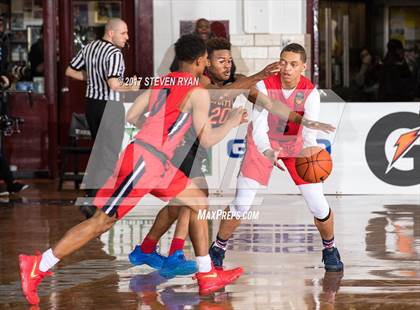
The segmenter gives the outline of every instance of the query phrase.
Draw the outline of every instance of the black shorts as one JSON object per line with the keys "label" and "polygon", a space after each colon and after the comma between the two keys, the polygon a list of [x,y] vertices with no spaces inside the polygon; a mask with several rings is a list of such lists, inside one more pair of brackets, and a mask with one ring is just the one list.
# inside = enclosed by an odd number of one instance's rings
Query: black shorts
{"label": "black shorts", "polygon": [[171,161],[175,167],[178,167],[189,179],[200,177],[205,178],[202,167],[203,163],[207,156],[204,156],[194,148],[187,150],[182,148],[178,148],[174,156]]}

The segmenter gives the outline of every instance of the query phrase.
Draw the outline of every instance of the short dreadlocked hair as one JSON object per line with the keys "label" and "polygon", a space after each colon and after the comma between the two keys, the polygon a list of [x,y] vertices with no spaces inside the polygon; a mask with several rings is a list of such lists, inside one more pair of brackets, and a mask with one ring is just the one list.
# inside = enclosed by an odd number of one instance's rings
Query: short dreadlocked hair
{"label": "short dreadlocked hair", "polygon": [[199,37],[190,33],[179,38],[175,44],[175,53],[176,57],[179,61],[192,62],[201,56],[205,55],[206,50],[206,46],[203,40]]}
{"label": "short dreadlocked hair", "polygon": [[208,55],[210,57],[213,52],[217,50],[231,50],[231,44],[228,40],[224,38],[219,37],[217,38],[212,38],[208,40],[207,41],[206,43]]}

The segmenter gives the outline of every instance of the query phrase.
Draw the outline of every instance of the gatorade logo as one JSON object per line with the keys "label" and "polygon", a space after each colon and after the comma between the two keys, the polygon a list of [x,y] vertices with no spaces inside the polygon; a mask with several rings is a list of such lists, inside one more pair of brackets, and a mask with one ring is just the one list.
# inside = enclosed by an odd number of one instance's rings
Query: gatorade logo
{"label": "gatorade logo", "polygon": [[400,186],[411,186],[420,184],[420,115],[410,112],[399,112],[390,114],[378,120],[372,127],[367,136],[365,148],[365,154],[368,165],[373,174],[381,180],[388,184]]}

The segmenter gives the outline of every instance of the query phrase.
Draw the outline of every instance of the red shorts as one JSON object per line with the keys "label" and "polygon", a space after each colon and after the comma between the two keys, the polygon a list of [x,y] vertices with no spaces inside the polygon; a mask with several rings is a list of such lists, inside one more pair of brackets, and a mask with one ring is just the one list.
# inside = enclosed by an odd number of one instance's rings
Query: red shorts
{"label": "red shorts", "polygon": [[[271,161],[258,150],[255,144],[252,139],[247,139],[246,151],[242,162],[240,172],[242,176],[252,179],[258,182],[262,185],[267,186],[273,169],[273,165]],[[299,177],[296,170],[295,165],[296,157],[279,157],[283,162],[286,168],[293,180],[296,185],[309,184]]]}
{"label": "red shorts", "polygon": [[162,200],[168,201],[176,196],[181,192],[189,185],[190,181],[182,171],[172,165],[170,161],[162,162],[162,160],[142,146],[135,143],[130,143],[121,155],[117,164],[114,173],[97,193],[93,204],[110,216],[116,215],[119,220],[134,207],[142,197],[149,193]]}

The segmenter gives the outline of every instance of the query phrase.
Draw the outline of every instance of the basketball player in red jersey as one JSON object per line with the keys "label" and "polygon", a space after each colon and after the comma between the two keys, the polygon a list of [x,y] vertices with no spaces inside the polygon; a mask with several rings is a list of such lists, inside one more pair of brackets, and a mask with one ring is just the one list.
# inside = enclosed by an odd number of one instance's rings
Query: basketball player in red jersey
{"label": "basketball player in red jersey", "polygon": [[[188,206],[196,212],[207,207],[207,198],[204,193],[170,162],[176,148],[189,128],[193,126],[198,133],[202,144],[208,147],[223,139],[230,130],[246,120],[246,111],[241,108],[232,110],[223,126],[213,129],[208,121],[208,114],[210,103],[208,91],[194,84],[180,85],[177,81],[193,80],[202,75],[207,63],[207,53],[204,41],[199,36],[187,35],[180,38],[175,45],[177,55],[180,62],[180,71],[168,74],[167,77],[174,81],[174,85],[160,85],[153,87],[137,98],[133,106],[127,114],[127,118],[133,122],[132,115],[142,115],[147,108],[148,116],[132,143],[128,145],[121,155],[115,172],[98,192],[93,204],[98,208],[93,217],[73,227],[64,236],[56,245],[42,254],[38,253],[33,256],[20,255],[19,260],[22,288],[25,296],[30,304],[39,304],[37,289],[44,276],[51,275],[50,269],[64,257],[74,252],[112,227],[115,222],[120,219],[134,207],[143,196],[149,193],[164,200],[169,200],[176,197],[181,204]],[[238,278],[243,273],[242,268],[223,271],[214,269],[208,254],[208,228],[207,221],[201,220],[196,216],[190,216],[191,237],[195,252],[198,268],[197,278],[200,294],[208,294],[223,287]]]}
{"label": "basketball player in red jersey", "polygon": [[[211,89],[211,107],[209,113],[210,120],[213,127],[217,127],[223,124],[233,105],[233,101],[237,95],[245,92],[249,99],[269,109],[283,119],[298,123],[302,122],[303,117],[278,101],[274,103],[263,94],[259,94],[254,85],[277,72],[279,63],[270,64],[262,71],[250,77],[243,77],[230,84],[226,83],[230,79],[232,66],[231,45],[225,38],[214,38],[207,41],[207,49],[209,57],[209,66],[204,77],[200,81],[205,84],[207,88]],[[156,269],[160,269],[160,274],[165,277],[171,277],[190,274],[195,271],[195,263],[186,259],[183,252],[184,243],[188,233],[188,224],[190,213],[189,208],[172,207],[170,204],[159,212],[151,229],[141,244],[136,246],[129,256],[129,261],[135,265],[146,264]],[[185,137],[185,145],[177,149],[176,155],[172,161],[176,167],[180,168],[198,186],[208,195],[207,182],[202,171],[203,161],[207,159],[207,152],[198,139],[196,134],[192,128]],[[169,252],[169,256],[165,258],[156,252],[156,245],[158,241],[176,220],[178,220]],[[306,120],[303,124],[319,129],[330,130],[333,128],[323,123],[311,122]],[[230,92],[224,92],[227,88]]]}
{"label": "basketball player in red jersey", "polygon": [[[281,159],[305,200],[307,205],[314,217],[314,222],[322,238],[323,248],[323,260],[326,271],[342,271],[343,267],[338,250],[335,246],[334,238],[333,213],[328,204],[323,193],[322,183],[309,184],[301,179],[298,175],[295,168],[295,158],[303,147],[316,146],[316,131],[309,128],[303,128],[298,124],[283,121],[277,116],[259,107],[255,106],[252,113],[252,122],[249,126],[246,141],[247,146],[237,183],[237,189],[235,199],[226,210],[234,213],[240,216],[249,210],[259,187],[267,185],[274,165],[278,165],[277,161]],[[281,69],[280,74],[269,77],[262,81],[257,83],[257,89],[268,96],[286,103],[289,107],[306,118],[317,121],[320,108],[320,99],[319,94],[312,83],[302,75],[306,67],[306,52],[301,45],[292,43],[283,49],[280,56]],[[228,240],[240,222],[239,218],[229,220],[222,220],[216,240],[212,245],[209,251],[215,266],[222,267]]]}
{"label": "basketball player in red jersey", "polygon": [[[197,267],[194,261],[186,260],[183,250],[185,241],[188,234],[190,212],[189,208],[169,207],[174,202],[170,202],[168,206],[160,210],[151,229],[141,244],[136,246],[134,250],[129,254],[129,260],[134,265],[146,264],[153,268],[160,270],[160,275],[169,278],[179,275],[186,275],[194,273]],[[185,135],[183,145],[176,150],[172,163],[177,167],[208,195],[208,186],[202,168],[207,157],[207,151],[200,142],[193,127]],[[231,75],[232,59],[230,52],[230,44],[226,39],[214,38],[207,41],[207,48],[209,59],[209,66],[206,72],[206,77],[202,76],[200,81],[210,88],[222,87]],[[232,109],[233,103],[232,99],[227,97],[220,98],[221,93],[211,90],[211,103],[209,113],[209,119],[213,129],[222,126]],[[169,250],[168,257],[164,257],[156,251],[156,246],[159,240],[171,226],[176,219],[177,221],[173,239]],[[279,71],[279,62],[267,66],[263,71],[248,79],[247,84],[244,80],[240,85],[248,88],[257,82]],[[289,111],[285,110],[284,115],[287,116]]]}

